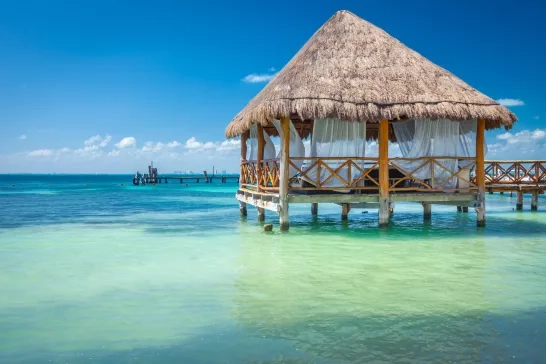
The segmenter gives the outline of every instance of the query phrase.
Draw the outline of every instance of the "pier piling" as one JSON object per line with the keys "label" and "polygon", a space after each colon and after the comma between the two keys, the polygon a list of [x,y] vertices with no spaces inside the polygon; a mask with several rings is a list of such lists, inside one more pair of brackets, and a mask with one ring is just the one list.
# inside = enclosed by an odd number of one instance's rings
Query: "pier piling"
{"label": "pier piling", "polygon": [[523,191],[517,191],[516,209],[516,210],[520,211],[523,210]]}
{"label": "pier piling", "polygon": [[432,211],[431,208],[431,204],[429,203],[422,203],[423,207],[423,216],[424,220],[429,220],[431,219],[431,215]]}
{"label": "pier piling", "polygon": [[350,205],[348,203],[344,203],[343,205],[342,203],[342,211],[341,220],[348,220],[348,214],[350,211]]}
{"label": "pier piling", "polygon": [[312,203],[311,206],[311,212],[312,216],[316,216],[318,213],[318,203]]}
{"label": "pier piling", "polygon": [[539,192],[537,191],[533,191],[532,194],[531,207],[531,211],[537,211],[538,209],[538,196]]}

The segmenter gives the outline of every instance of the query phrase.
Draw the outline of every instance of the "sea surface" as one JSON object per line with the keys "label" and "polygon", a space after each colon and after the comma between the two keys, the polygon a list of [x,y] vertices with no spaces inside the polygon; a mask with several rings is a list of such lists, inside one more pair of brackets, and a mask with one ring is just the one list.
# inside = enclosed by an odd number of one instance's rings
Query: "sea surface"
{"label": "sea surface", "polygon": [[389,229],[377,228],[377,210],[352,210],[348,222],[340,222],[340,206],[320,204],[318,218],[312,219],[309,205],[291,205],[291,229],[287,234],[278,231],[278,218],[267,210],[266,221],[274,224],[273,233],[264,233],[255,211],[249,207],[249,218],[241,218],[235,198],[236,184],[171,184],[133,186],[129,175],[0,175],[0,363],[419,363],[542,363],[546,361],[546,201],[541,195],[539,212],[530,212],[530,202],[526,195],[523,212],[514,211],[515,195],[488,195],[487,228],[475,227],[475,213],[457,213],[455,207],[433,207],[432,221],[424,224],[421,205],[397,204]]}

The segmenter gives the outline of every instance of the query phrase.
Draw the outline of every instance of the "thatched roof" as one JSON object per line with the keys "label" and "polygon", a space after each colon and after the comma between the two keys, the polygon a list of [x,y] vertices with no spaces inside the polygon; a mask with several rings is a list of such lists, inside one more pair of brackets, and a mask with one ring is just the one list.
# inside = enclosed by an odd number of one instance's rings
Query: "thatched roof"
{"label": "thatched roof", "polygon": [[393,120],[404,118],[425,118],[432,119],[445,118],[458,121],[479,118],[486,119],[486,129],[502,127],[509,129],[516,120],[516,116],[506,108],[473,88],[455,76],[404,45],[381,29],[347,11],[338,11],[316,32],[290,61],[233,120],[226,129],[226,137],[233,137],[244,133],[256,121],[265,126],[274,118],[287,117],[295,112],[302,119],[313,119],[336,118],[341,120],[377,122],[384,119]]}

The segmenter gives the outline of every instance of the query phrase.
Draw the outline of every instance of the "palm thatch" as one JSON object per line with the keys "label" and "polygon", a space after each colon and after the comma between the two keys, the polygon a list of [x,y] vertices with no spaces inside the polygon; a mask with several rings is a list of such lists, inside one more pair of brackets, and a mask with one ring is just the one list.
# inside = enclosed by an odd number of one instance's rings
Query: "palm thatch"
{"label": "palm thatch", "polygon": [[374,123],[384,119],[397,120],[410,118],[447,119],[458,121],[480,118],[485,119],[487,130],[503,126],[508,130],[517,119],[511,111],[473,88],[455,76],[404,45],[381,29],[347,11],[338,11],[316,32],[290,61],[248,104],[232,121],[226,129],[226,136],[230,138],[245,133],[255,121],[265,126],[272,120],[296,114],[302,119],[314,119],[335,118],[347,121],[365,121]]}

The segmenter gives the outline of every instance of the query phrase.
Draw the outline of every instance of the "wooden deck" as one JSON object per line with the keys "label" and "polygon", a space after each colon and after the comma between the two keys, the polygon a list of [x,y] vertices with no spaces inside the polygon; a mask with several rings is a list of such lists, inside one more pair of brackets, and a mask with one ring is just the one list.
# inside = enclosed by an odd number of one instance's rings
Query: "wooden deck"
{"label": "wooden deck", "polygon": [[[311,213],[316,214],[318,203],[334,203],[342,206],[342,219],[346,217],[351,208],[378,208],[380,200],[376,158],[346,158],[339,162],[340,158],[311,158],[307,170],[316,167],[320,172],[321,168],[328,171],[327,177],[311,177],[308,172],[303,172],[300,176],[314,183],[305,187],[293,181],[289,184],[286,203],[307,203],[312,205]],[[406,174],[402,177],[389,178],[389,202],[414,202],[423,204],[425,215],[430,215],[430,205],[456,205],[458,211],[467,212],[469,207],[480,208],[480,197],[477,189],[476,177],[473,172],[476,164],[470,164],[470,174],[465,176],[450,172],[440,180],[422,180],[415,176],[416,170],[428,166],[432,169],[445,169],[438,160],[453,158],[451,157],[438,157],[434,158],[422,158],[415,171],[405,171],[399,165],[403,158],[390,159],[390,165]],[[523,194],[531,194],[531,210],[538,210],[538,195],[543,194],[546,189],[546,161],[523,161],[493,160],[484,162],[485,178],[485,190],[490,193],[499,192],[511,192],[517,195],[516,210],[523,210]],[[279,159],[259,162],[255,161],[242,161],[240,187],[237,191],[236,198],[241,204],[241,212],[246,215],[246,203],[258,208],[260,219],[264,218],[263,211],[268,210],[279,213],[282,205],[279,192]],[[464,183],[453,188],[445,188],[446,183],[456,177]],[[334,178],[342,182],[340,187],[329,188],[324,185]],[[298,168],[296,162],[302,158],[290,158],[290,167]],[[339,161],[338,165],[335,169],[328,163],[335,159]],[[346,169],[345,178],[340,171]],[[351,178],[352,174],[358,177]]]}

